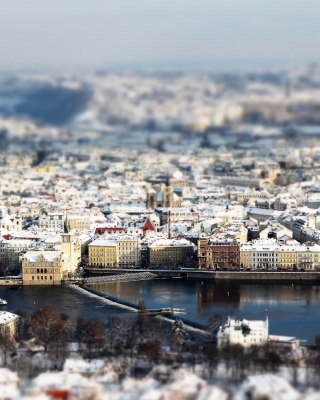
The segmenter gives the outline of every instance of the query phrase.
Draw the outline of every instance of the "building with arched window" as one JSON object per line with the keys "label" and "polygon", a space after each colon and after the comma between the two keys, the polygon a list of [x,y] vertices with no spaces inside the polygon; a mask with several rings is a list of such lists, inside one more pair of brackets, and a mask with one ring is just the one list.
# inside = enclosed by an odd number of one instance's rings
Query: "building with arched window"
{"label": "building with arched window", "polygon": [[22,258],[22,267],[23,285],[60,285],[62,278],[67,277],[69,272],[71,271],[71,257],[60,251],[27,251]]}

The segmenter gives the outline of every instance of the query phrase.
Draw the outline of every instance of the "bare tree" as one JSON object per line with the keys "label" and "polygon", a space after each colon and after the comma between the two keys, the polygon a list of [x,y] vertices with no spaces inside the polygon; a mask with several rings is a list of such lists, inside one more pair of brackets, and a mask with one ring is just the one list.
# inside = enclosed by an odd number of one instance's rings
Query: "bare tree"
{"label": "bare tree", "polygon": [[149,311],[146,304],[144,300],[140,300],[139,302],[138,309],[138,324],[140,335],[143,335],[145,331],[149,316]]}
{"label": "bare tree", "polygon": [[53,345],[58,342],[60,343],[63,341],[67,342],[69,338],[70,332],[71,327],[69,321],[64,320],[59,314],[55,306],[49,306],[47,307],[38,309],[30,316],[26,322],[27,330],[31,336],[35,338],[39,344],[44,345],[44,351],[47,352],[49,347],[50,342]]}
{"label": "bare tree", "polygon": [[156,364],[160,361],[162,352],[162,349],[160,341],[156,340],[153,340],[142,343],[139,344],[139,352],[145,355],[150,363],[155,364]]}
{"label": "bare tree", "polygon": [[100,355],[103,351],[105,345],[107,341],[106,328],[102,321],[98,319],[90,319],[84,323],[83,330],[82,335],[83,333],[83,343],[85,343],[87,352],[86,353],[89,359],[96,355]]}
{"label": "bare tree", "polygon": [[208,331],[214,335],[215,335],[222,322],[223,319],[221,315],[217,314],[216,314],[211,318],[209,319],[209,323],[206,329]]}
{"label": "bare tree", "polygon": [[84,341],[84,334],[85,324],[85,320],[83,317],[79,316],[77,319],[76,327],[75,330],[74,335],[74,339],[78,342],[79,348],[80,353],[83,349],[82,350],[82,345]]}
{"label": "bare tree", "polygon": [[136,330],[133,321],[126,318],[118,317],[109,318],[108,325],[107,323],[109,343],[112,350],[127,348],[131,348],[135,342],[136,334]]}
{"label": "bare tree", "polygon": [[204,356],[204,357],[206,361],[207,369],[209,376],[210,380],[212,378],[215,371],[218,365],[219,361],[219,353],[217,347],[211,344],[204,346],[203,352]]}

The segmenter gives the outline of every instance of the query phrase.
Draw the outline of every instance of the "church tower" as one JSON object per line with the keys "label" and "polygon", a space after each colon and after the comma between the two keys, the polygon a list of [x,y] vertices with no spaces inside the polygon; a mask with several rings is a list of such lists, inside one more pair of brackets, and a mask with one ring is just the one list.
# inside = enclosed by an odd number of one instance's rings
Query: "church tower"
{"label": "church tower", "polygon": [[63,233],[65,234],[61,234],[61,251],[70,256],[72,265],[74,260],[73,260],[75,255],[74,248],[74,236],[68,233]]}
{"label": "church tower", "polygon": [[173,189],[170,185],[169,175],[167,175],[166,185],[163,189],[164,197],[163,201],[164,201],[163,207],[169,208],[173,207],[174,194],[174,190]]}
{"label": "church tower", "polygon": [[15,216],[14,223],[14,229],[17,231],[22,231],[22,219],[20,215],[19,211],[17,211]]}
{"label": "church tower", "polygon": [[148,190],[147,195],[147,207],[150,208],[155,209],[156,207],[156,200],[157,192],[152,188]]}

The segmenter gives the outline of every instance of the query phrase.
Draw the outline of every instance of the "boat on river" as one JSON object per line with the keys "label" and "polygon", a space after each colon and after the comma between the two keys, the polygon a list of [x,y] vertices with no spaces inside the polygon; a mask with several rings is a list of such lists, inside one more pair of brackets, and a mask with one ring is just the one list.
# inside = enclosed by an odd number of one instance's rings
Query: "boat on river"
{"label": "boat on river", "polygon": [[5,299],[1,299],[0,297],[0,305],[7,305],[7,301]]}

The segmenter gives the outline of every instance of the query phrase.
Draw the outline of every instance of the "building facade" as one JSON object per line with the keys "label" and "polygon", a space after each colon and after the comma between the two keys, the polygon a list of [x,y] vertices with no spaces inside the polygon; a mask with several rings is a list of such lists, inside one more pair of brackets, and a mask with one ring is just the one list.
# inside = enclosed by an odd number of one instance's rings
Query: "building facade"
{"label": "building facade", "polygon": [[268,316],[265,321],[258,321],[238,320],[228,317],[228,321],[225,325],[220,327],[217,334],[217,342],[218,348],[222,348],[228,345],[233,345],[238,344],[246,348],[253,346],[261,346],[265,345],[268,341],[269,335],[269,327]]}
{"label": "building facade", "polygon": [[119,266],[122,267],[134,266],[135,267],[141,265],[141,244],[140,239],[136,237],[124,236],[120,236],[117,240],[118,260]]}
{"label": "building facade", "polygon": [[66,278],[71,270],[71,261],[69,256],[60,251],[27,251],[22,258],[22,267],[23,285],[60,285],[62,278]]}
{"label": "building facade", "polygon": [[198,241],[198,252],[200,255],[198,256],[200,269],[211,269],[216,270],[231,269],[235,269],[239,268],[240,262],[240,250],[239,245],[237,241],[233,239],[223,238],[221,239],[213,237],[206,240],[203,239]]}
{"label": "building facade", "polygon": [[65,214],[63,213],[43,213],[39,218],[39,224],[40,228],[45,228],[49,229],[58,230],[62,232],[64,232],[65,224]]}
{"label": "building facade", "polygon": [[191,266],[194,253],[194,245],[189,241],[185,239],[158,239],[148,246],[148,261],[149,266],[166,266],[170,267],[185,266]]}
{"label": "building facade", "polygon": [[119,264],[117,245],[117,239],[105,239],[101,238],[94,241],[88,245],[89,253],[89,266],[96,268],[118,268]]}

